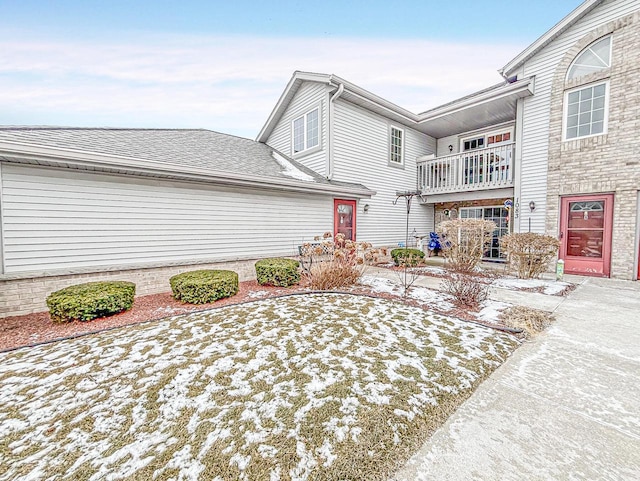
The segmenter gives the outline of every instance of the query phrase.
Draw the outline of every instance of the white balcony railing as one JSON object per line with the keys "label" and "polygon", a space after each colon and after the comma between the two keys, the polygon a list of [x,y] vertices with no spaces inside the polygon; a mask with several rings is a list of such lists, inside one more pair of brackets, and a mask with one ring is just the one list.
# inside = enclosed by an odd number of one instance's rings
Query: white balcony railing
{"label": "white balcony railing", "polygon": [[417,161],[417,188],[426,194],[456,192],[493,189],[513,186],[513,163],[515,156],[515,142],[494,147],[466,152],[432,159]]}

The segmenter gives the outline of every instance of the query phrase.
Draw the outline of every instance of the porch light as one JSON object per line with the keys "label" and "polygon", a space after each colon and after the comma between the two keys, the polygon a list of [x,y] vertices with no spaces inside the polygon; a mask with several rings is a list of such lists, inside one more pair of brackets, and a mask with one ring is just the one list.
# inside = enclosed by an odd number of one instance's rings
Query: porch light
{"label": "porch light", "polygon": [[529,204],[529,208],[532,213],[535,210],[536,206],[535,202],[534,201],[530,201]]}
{"label": "porch light", "polygon": [[363,210],[365,213],[368,212],[370,207],[369,204],[366,204],[363,206]]}

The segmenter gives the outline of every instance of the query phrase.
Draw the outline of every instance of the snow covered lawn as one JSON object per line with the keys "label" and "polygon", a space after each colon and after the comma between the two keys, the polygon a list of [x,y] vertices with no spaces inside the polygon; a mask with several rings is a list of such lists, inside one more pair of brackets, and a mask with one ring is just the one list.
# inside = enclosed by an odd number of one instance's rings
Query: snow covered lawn
{"label": "snow covered lawn", "polygon": [[384,479],[396,467],[517,347],[518,341],[509,335],[388,300],[340,294],[308,294],[221,308],[0,354],[0,480],[18,479],[261,480],[292,480]]}

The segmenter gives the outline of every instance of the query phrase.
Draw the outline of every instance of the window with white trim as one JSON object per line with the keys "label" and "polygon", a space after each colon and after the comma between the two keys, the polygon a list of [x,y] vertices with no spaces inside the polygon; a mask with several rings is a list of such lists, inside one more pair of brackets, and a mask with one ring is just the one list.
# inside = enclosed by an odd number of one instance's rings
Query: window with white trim
{"label": "window with white trim", "polygon": [[568,71],[567,80],[575,79],[585,75],[609,68],[611,64],[611,36],[609,35],[593,43],[586,48],[575,58]]}
{"label": "window with white trim", "polygon": [[309,112],[297,118],[292,121],[292,134],[293,154],[298,153],[310,149],[319,145],[319,108],[315,108]]}
{"label": "window with white trim", "polygon": [[608,82],[593,84],[568,91],[565,96],[565,140],[591,136],[605,133],[607,125],[607,98]]}
{"label": "window with white trim", "polygon": [[390,131],[390,163],[402,165],[403,163],[403,152],[404,134],[404,130],[391,126]]}

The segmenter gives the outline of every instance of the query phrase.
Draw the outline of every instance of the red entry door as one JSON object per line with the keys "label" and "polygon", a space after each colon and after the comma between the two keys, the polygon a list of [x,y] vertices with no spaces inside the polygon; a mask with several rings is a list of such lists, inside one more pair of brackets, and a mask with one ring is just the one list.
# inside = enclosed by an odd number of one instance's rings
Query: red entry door
{"label": "red entry door", "polygon": [[564,197],[561,201],[561,241],[560,256],[565,262],[565,272],[583,275],[603,276],[607,278],[610,274],[611,241],[613,214],[613,195],[609,194],[584,196]]}
{"label": "red entry door", "polygon": [[346,239],[356,241],[356,201],[352,200],[342,200],[334,199],[334,236],[340,233],[345,235]]}

